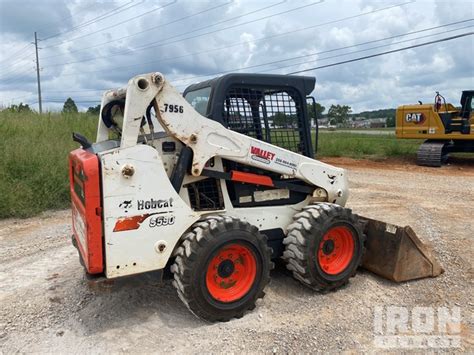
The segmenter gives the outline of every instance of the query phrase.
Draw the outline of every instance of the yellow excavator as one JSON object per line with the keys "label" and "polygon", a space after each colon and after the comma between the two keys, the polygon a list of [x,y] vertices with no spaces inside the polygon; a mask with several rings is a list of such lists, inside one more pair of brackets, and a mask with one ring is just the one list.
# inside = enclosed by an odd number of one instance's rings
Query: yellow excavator
{"label": "yellow excavator", "polygon": [[402,139],[425,139],[425,141],[420,147],[417,154],[417,164],[426,166],[439,167],[448,160],[449,153],[458,152],[474,153],[474,130],[473,103],[474,90],[464,90],[462,94],[460,102],[462,108],[457,108],[450,103],[446,103],[445,98],[437,91],[435,97],[434,104],[423,104],[419,101],[419,105],[404,105],[397,108],[396,119],[396,137]]}

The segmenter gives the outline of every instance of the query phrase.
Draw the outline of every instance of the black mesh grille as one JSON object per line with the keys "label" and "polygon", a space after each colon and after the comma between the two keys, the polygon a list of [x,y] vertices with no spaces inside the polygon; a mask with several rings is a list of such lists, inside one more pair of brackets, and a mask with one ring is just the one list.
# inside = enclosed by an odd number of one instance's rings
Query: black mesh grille
{"label": "black mesh grille", "polygon": [[278,90],[261,87],[250,88],[248,87],[232,87],[227,93],[224,103],[223,114],[225,122],[229,128],[235,131],[276,145],[292,151],[304,154],[306,150],[304,146],[304,141],[303,122],[304,116],[302,102],[296,90],[289,88],[284,88]]}
{"label": "black mesh grille", "polygon": [[216,210],[224,208],[224,204],[221,191],[220,185],[216,179],[212,178],[208,178],[197,182],[185,185],[188,189],[191,206],[194,210]]}

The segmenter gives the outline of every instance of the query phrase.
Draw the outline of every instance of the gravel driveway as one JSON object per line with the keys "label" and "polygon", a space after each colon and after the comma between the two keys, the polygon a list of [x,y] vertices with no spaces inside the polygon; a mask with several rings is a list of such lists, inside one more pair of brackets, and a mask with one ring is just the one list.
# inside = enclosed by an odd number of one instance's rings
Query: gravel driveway
{"label": "gravel driveway", "polygon": [[282,353],[290,352],[379,351],[375,343],[374,317],[375,307],[385,310],[388,305],[406,307],[410,312],[414,306],[460,308],[462,320],[459,334],[454,326],[454,334],[461,337],[460,347],[446,350],[459,352],[474,351],[473,329],[472,270],[474,229],[474,165],[452,166],[439,169],[422,168],[410,165],[332,159],[331,163],[348,168],[350,174],[351,194],[348,204],[356,213],[400,225],[410,224],[422,240],[431,242],[446,272],[438,278],[421,280],[397,285],[362,270],[344,289],[324,295],[307,290],[297,282],[280,266],[272,272],[272,281],[263,300],[259,302],[256,309],[241,319],[219,324],[207,324],[195,318],[179,300],[170,282],[166,281],[161,285],[149,276],[132,278],[102,290],[92,290],[86,284],[76,251],[69,242],[70,229],[69,211],[49,212],[31,219],[0,221],[0,344],[2,353],[27,352],[69,353],[110,352],[177,352],[182,353],[249,352]]}

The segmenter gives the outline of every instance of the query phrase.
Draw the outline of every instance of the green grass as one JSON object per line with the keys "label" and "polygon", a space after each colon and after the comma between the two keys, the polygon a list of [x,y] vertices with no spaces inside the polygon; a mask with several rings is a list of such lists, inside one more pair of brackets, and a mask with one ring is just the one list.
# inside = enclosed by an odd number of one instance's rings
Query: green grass
{"label": "green grass", "polygon": [[71,135],[73,131],[81,133],[90,139],[94,138],[98,119],[85,114],[68,115],[52,114],[39,115],[31,113],[14,113],[3,111],[0,114],[0,218],[15,217],[27,217],[49,209],[66,208],[70,202],[68,186],[68,163],[67,158],[69,151],[77,148],[78,144],[72,141]]}
{"label": "green grass", "polygon": [[359,158],[380,159],[390,157],[415,157],[417,149],[422,142],[421,140],[399,140],[393,135],[387,135],[383,134],[379,135],[355,133],[321,132],[319,136],[318,153],[318,157],[347,157],[361,159]]}
{"label": "green grass", "polygon": [[[68,175],[68,153],[79,145],[72,141],[71,135],[73,131],[83,134],[90,140],[95,140],[97,118],[86,114],[67,115],[53,114],[13,113],[1,110],[0,115],[0,218],[17,217],[28,217],[49,209],[68,208],[70,201]],[[324,157],[381,158],[387,157],[414,156],[420,141],[398,140],[392,135],[370,135],[333,132],[321,132],[319,146],[318,157]]]}

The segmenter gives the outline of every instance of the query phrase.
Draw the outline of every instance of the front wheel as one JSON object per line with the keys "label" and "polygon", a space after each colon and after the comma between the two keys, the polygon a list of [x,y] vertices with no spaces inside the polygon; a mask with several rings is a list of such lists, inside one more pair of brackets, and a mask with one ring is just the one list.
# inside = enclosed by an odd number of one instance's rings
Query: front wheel
{"label": "front wheel", "polygon": [[364,250],[365,237],[361,230],[356,217],[350,210],[334,204],[325,203],[308,206],[301,212],[294,216],[294,221],[288,228],[288,234],[284,240],[285,250],[283,257],[287,263],[287,268],[292,272],[294,277],[308,287],[320,291],[328,291],[339,287],[347,283],[350,277],[354,275],[361,262]]}
{"label": "front wheel", "polygon": [[263,289],[269,283],[269,274],[273,264],[270,259],[271,255],[271,250],[267,245],[265,236],[259,233],[257,228],[241,220],[229,217],[211,216],[195,224],[190,232],[184,238],[183,242],[177,250],[175,262],[171,268],[174,278],[173,283],[177,290],[179,296],[191,312],[200,318],[209,321],[227,321],[233,318],[241,318],[246,311],[254,308],[256,300],[264,295]]}

